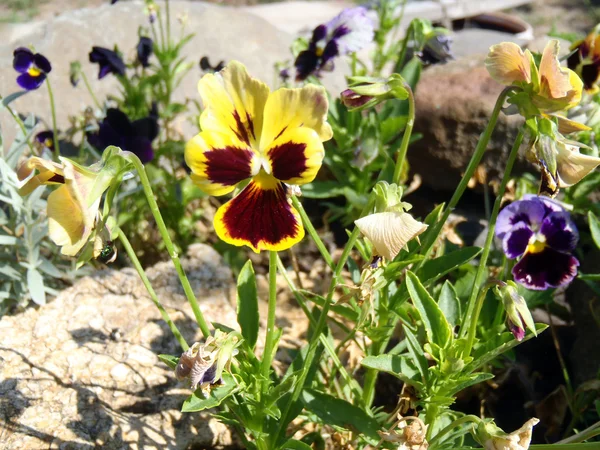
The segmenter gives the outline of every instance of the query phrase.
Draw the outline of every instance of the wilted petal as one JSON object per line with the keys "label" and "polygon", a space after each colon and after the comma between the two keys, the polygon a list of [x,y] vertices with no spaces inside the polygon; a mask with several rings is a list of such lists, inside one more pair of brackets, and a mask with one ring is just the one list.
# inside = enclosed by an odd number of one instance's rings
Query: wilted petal
{"label": "wilted petal", "polygon": [[385,257],[387,260],[392,261],[400,251],[409,241],[422,233],[427,229],[426,225],[414,219],[410,214],[402,212],[382,212],[369,215],[355,221],[356,225],[364,236],[368,238],[373,245],[375,254]]}
{"label": "wilted petal", "polygon": [[492,78],[498,82],[505,85],[510,85],[520,82],[527,83],[531,82],[531,70],[532,56],[529,50],[523,51],[517,44],[509,42],[503,42],[503,43],[492,46],[485,61],[486,67]]}
{"label": "wilted petal", "polygon": [[76,255],[87,242],[87,238],[90,236],[92,229],[85,212],[77,200],[67,186],[63,185],[50,194],[47,201],[47,205],[49,236],[56,245],[61,246],[61,253],[65,255],[72,256]]}
{"label": "wilted petal", "polygon": [[600,165],[600,158],[598,158],[580,153],[579,148],[573,145],[564,144],[559,142],[556,146],[557,152],[556,160],[557,162],[557,174],[560,187],[567,187],[576,184],[596,168]]}
{"label": "wilted petal", "polygon": [[19,180],[23,180],[30,176],[36,169],[39,173],[30,179],[18,190],[20,195],[25,196],[41,185],[64,184],[64,174],[62,165],[37,157],[31,157],[20,166],[17,172],[17,176]]}
{"label": "wilted petal", "polygon": [[214,225],[218,236],[227,243],[238,246],[247,245],[256,252],[263,250],[278,251],[290,248],[304,237],[304,231],[299,214],[288,202],[285,186],[273,177],[265,174],[259,174],[234,198],[218,209],[214,219]]}
{"label": "wilted petal", "polygon": [[542,94],[554,99],[566,97],[569,92],[573,89],[570,78],[570,70],[560,66],[560,61],[558,60],[559,48],[559,44],[558,40],[551,40],[546,46],[543,52],[539,68],[540,84]]}

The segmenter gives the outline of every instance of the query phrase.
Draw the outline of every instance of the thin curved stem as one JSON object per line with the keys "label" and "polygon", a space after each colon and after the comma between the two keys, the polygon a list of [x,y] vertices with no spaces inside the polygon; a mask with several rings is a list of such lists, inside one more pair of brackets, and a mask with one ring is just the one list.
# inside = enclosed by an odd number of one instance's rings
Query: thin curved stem
{"label": "thin curved stem", "polygon": [[[25,140],[32,154],[35,155],[36,153],[34,148],[29,139],[29,137],[25,126],[23,122],[19,116],[13,110],[10,106],[6,106],[6,108],[17,124],[21,130],[23,134]],[[0,97],[0,101],[2,99],[1,95]]]}
{"label": "thin curved stem", "polygon": [[187,299],[191,306],[197,322],[204,336],[209,338],[210,334],[208,325],[204,318],[190,283],[181,264],[178,253],[176,252],[165,223],[161,214],[144,167],[139,158],[131,152],[124,152],[135,167],[139,176],[149,205],[158,227],[159,231],[174,265]]}
{"label": "thin curved stem", "polygon": [[512,169],[518,155],[518,151],[523,140],[523,133],[521,129],[516,138],[510,153],[493,208],[489,221],[486,239],[475,277],[468,303],[468,308],[463,323],[468,326],[462,328],[461,332],[462,338],[468,332],[467,344],[465,348],[465,355],[469,355],[475,338],[475,334],[478,318],[482,307],[484,295],[478,295],[487,266],[487,262],[495,234],[495,227],[498,214],[501,206],[504,193],[511,176]]}
{"label": "thin curved stem", "polygon": [[413,92],[409,84],[405,82],[404,86],[408,93],[408,99],[409,107],[408,118],[400,148],[397,155],[393,178],[393,183],[400,185],[400,179],[402,175],[402,169],[403,169],[412,132],[415,119],[415,104]]}
{"label": "thin curved stem", "polygon": [[46,83],[48,90],[49,97],[51,110],[53,130],[53,134],[54,152],[55,160],[60,154],[60,146],[58,132],[56,115],[56,111],[53,92],[49,78],[47,78]]}
{"label": "thin curved stem", "polygon": [[435,435],[429,442],[429,446],[433,449],[436,443],[444,436],[460,425],[470,422],[478,423],[482,420],[476,416],[472,415],[466,415],[459,418],[444,428]]}
{"label": "thin curved stem", "polygon": [[92,89],[88,79],[84,71],[82,70],[81,69],[80,73],[86,87],[91,96],[94,103],[96,107],[100,110],[102,110],[102,107],[100,103],[94,93]]}
{"label": "thin curved stem", "polygon": [[183,351],[186,351],[189,347],[178,328],[172,320],[162,304],[160,302],[157,295],[152,286],[134,250],[126,236],[121,229],[117,229],[118,237],[141,279],[151,299],[158,309],[163,319],[167,324],[180,345]]}
{"label": "thin curved stem", "polygon": [[421,252],[425,257],[421,262],[417,263],[413,271],[418,270],[430,255],[432,248],[449,216],[456,206],[467,188],[468,184],[479,164],[485,152],[498,118],[507,96],[514,88],[508,87],[502,91],[497,100],[487,126],[478,142],[474,153],[461,180],[447,206],[441,219],[432,227],[432,232],[427,234],[427,239],[423,244]]}
{"label": "thin curved stem", "polygon": [[278,256],[276,251],[269,251],[269,290],[268,311],[266,337],[265,344],[261,366],[261,374],[263,377],[263,387],[262,392],[265,393],[269,385],[269,379],[270,369],[275,349],[275,330],[276,308],[276,295],[277,287],[276,283],[277,271],[277,262]]}
{"label": "thin curved stem", "polygon": [[304,226],[315,243],[321,255],[327,264],[331,269],[334,269],[335,265],[332,258],[330,253],[327,249],[311,222],[308,216],[301,203],[296,196],[291,196],[293,207],[299,212]]}

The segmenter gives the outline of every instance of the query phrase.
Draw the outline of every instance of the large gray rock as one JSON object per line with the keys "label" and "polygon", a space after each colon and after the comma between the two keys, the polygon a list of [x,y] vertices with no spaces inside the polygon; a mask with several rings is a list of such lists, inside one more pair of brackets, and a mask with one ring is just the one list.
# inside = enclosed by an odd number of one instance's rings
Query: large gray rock
{"label": "large gray rock", "polygon": [[[5,96],[20,89],[16,83],[16,74],[12,68],[12,52],[16,47],[33,45],[37,51],[49,58],[53,67],[50,78],[56,99],[58,121],[63,130],[68,124],[68,116],[81,114],[86,106],[92,105],[92,101],[82,82],[76,89],[71,86],[69,80],[69,66],[72,61],[79,60],[98,97],[102,100],[109,93],[116,94],[117,82],[111,75],[101,80],[97,79],[98,65],[88,62],[88,55],[93,45],[111,48],[116,44],[126,56],[133,57],[138,39],[138,27],[148,25],[142,1],[120,2],[110,6],[108,1],[100,7],[70,11],[48,21],[24,24],[4,28],[0,33],[0,95]],[[175,98],[180,101],[186,98],[199,100],[197,84],[202,74],[198,66],[199,58],[207,54],[213,63],[235,59],[244,63],[252,75],[269,82],[275,79],[274,62],[290,59],[289,47],[294,37],[273,26],[261,18],[236,8],[217,6],[199,2],[171,1],[172,34],[179,37],[180,25],[176,18],[186,13],[188,17],[186,33],[195,33],[194,37],[183,49],[183,54],[195,65],[175,92]],[[16,110],[23,113],[32,112],[50,122],[50,110],[46,85],[29,94],[12,103]],[[7,131],[14,129],[10,116],[5,112],[0,114],[0,122]]]}
{"label": "large gray rock", "polygon": [[[20,314],[0,319],[0,448],[5,449],[153,449],[223,448],[238,446],[229,430],[206,413],[184,414],[180,412],[181,404],[190,392],[155,355],[161,353],[177,354],[180,349],[149,298],[136,273],[131,268],[119,271],[106,270],[84,278],[39,309],[30,308]],[[206,318],[236,327],[235,312],[230,303],[231,272],[212,248],[198,243],[190,248],[189,258],[183,261]],[[163,303],[189,343],[200,338],[190,307],[186,302],[171,263],[164,262],[149,269],[147,273]]]}

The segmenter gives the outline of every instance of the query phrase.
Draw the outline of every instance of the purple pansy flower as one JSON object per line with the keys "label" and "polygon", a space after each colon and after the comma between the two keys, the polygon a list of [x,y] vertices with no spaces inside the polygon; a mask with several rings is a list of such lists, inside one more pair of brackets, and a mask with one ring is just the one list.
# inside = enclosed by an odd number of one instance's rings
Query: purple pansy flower
{"label": "purple pansy flower", "polygon": [[333,59],[337,56],[358,51],[373,40],[374,32],[374,22],[368,15],[368,11],[365,7],[346,8],[337,16],[326,24],[319,25],[314,30],[307,50],[300,52],[295,60],[296,76],[296,81],[302,81],[312,74],[317,74],[322,70],[331,70],[333,66]]}
{"label": "purple pansy flower", "polygon": [[99,125],[99,129],[97,133],[89,134],[88,139],[92,145],[102,151],[109,145],[113,145],[136,154],[144,164],[150,162],[154,156],[154,152],[152,146],[152,141],[158,136],[159,128],[156,118],[150,116],[131,122],[125,113],[116,108],[109,108],[105,118]]}
{"label": "purple pansy flower", "polygon": [[37,133],[34,139],[37,145],[42,148],[47,148],[52,151],[56,150],[55,149],[54,142],[54,134],[52,130],[47,130]]}
{"label": "purple pansy flower", "polygon": [[203,56],[200,60],[199,65],[202,71],[209,73],[213,73],[218,72],[224,69],[225,65],[225,61],[221,60],[220,62],[213,66],[210,62],[208,56]]}
{"label": "purple pansy flower", "polygon": [[125,70],[126,68],[124,63],[120,56],[115,52],[106,48],[94,46],[89,54],[89,60],[90,62],[99,64],[99,74],[98,78],[101,79],[105,76],[110,73],[121,75],[125,75]]}
{"label": "purple pansy flower", "polygon": [[501,240],[504,253],[511,259],[520,258],[512,271],[515,281],[529,289],[540,290],[568,285],[576,275],[579,262],[572,254],[578,241],[578,231],[569,214],[560,204],[546,197],[531,195],[525,195],[523,199],[512,203],[503,209],[498,216],[495,235]]}
{"label": "purple pansy flower", "polygon": [[46,78],[47,74],[51,71],[51,65],[47,58],[37,52],[36,54],[24,47],[18,47],[13,54],[13,66],[16,71],[21,74],[17,78],[17,82],[19,86],[26,90],[33,90],[39,88]]}
{"label": "purple pansy flower", "polygon": [[150,38],[142,36],[139,41],[137,45],[137,58],[140,63],[144,68],[149,67],[149,59],[153,52],[153,42]]}

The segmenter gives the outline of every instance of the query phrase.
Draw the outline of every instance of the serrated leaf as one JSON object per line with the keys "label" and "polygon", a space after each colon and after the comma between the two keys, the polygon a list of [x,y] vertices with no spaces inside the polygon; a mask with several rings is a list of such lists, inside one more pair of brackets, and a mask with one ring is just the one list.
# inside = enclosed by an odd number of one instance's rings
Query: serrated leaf
{"label": "serrated leaf", "polygon": [[237,382],[230,374],[224,372],[223,377],[224,385],[218,386],[212,389],[208,398],[204,397],[200,389],[196,390],[192,395],[185,400],[182,408],[182,412],[195,412],[216,407],[220,405],[224,400],[236,392],[240,390],[241,386]]}
{"label": "serrated leaf", "polygon": [[600,248],[600,222],[599,220],[592,211],[588,211],[588,217],[591,235],[597,247]]}
{"label": "serrated leaf", "polygon": [[346,401],[312,389],[307,389],[301,393],[301,398],[305,408],[313,413],[318,417],[326,424],[340,427],[357,432],[374,441],[380,440],[377,432],[380,428],[377,421],[360,408]]}
{"label": "serrated leaf", "polygon": [[259,320],[258,297],[255,273],[251,262],[249,259],[241,270],[237,282],[237,321],[240,326],[242,335],[252,350],[254,348],[257,341],[259,329]]}
{"label": "serrated leaf", "polygon": [[418,277],[408,270],[406,281],[408,291],[414,305],[418,311],[425,328],[429,342],[436,344],[441,348],[445,348],[453,339],[453,332],[441,309],[421,283]]}
{"label": "serrated leaf", "polygon": [[169,368],[175,370],[179,361],[179,357],[166,354],[159,354],[158,356],[159,360],[166,364]]}
{"label": "serrated leaf", "polygon": [[33,268],[29,268],[27,271],[27,283],[28,289],[32,299],[36,304],[40,305],[44,305],[46,302],[46,296],[43,277],[40,272]]}
{"label": "serrated leaf", "polygon": [[460,302],[457,294],[451,282],[446,280],[443,285],[439,296],[438,303],[439,307],[452,327],[460,324],[461,310]]}

